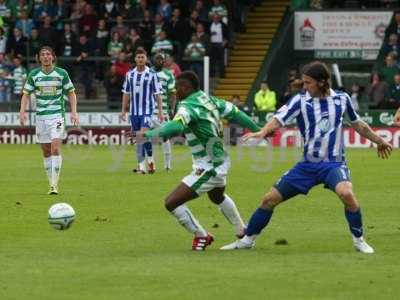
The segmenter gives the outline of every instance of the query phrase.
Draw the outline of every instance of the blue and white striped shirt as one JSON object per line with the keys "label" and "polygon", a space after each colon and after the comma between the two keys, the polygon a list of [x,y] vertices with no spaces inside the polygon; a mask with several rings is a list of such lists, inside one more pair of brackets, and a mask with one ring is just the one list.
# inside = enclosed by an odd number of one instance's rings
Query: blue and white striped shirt
{"label": "blue and white striped shirt", "polygon": [[146,66],[144,71],[138,72],[136,68],[127,72],[123,86],[122,92],[125,94],[129,94],[131,103],[130,104],[130,112],[131,116],[148,116],[152,115],[155,105],[155,95],[162,93],[161,86],[155,72]]}
{"label": "blue and white striped shirt", "polygon": [[308,92],[302,92],[296,95],[290,100],[289,104],[283,106],[274,116],[283,126],[286,125],[292,120],[296,118],[297,125],[304,141],[304,161],[315,162],[325,161],[326,162],[333,162],[344,161],[343,124],[344,115],[346,112],[351,123],[359,120],[359,116],[354,110],[349,94],[342,92],[336,92],[331,89],[328,97],[324,99],[312,98]]}

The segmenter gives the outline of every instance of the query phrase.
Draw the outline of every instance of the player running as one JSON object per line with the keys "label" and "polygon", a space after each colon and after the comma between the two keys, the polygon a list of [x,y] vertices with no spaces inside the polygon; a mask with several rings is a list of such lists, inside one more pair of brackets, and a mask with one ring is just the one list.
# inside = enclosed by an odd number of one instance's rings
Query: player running
{"label": "player running", "polygon": [[[165,58],[164,54],[159,53],[154,56],[154,65],[153,69],[156,73],[161,86],[162,92],[162,113],[164,118],[164,122],[169,121],[170,112],[174,112],[176,101],[175,79],[174,76],[170,70],[163,67],[164,66]],[[171,144],[169,139],[162,139],[162,149],[164,156],[164,167],[167,172],[171,170],[172,153],[171,148]],[[154,112],[155,118],[153,118],[153,127],[156,128],[162,125],[158,120],[158,106],[156,105]]]}
{"label": "player running", "polygon": [[65,99],[68,98],[71,108],[71,114],[70,118],[73,125],[77,125],[79,121],[77,113],[77,100],[74,87],[66,70],[55,66],[56,56],[52,48],[47,46],[40,47],[37,59],[41,66],[32,70],[29,74],[23,90],[20,111],[20,122],[22,126],[26,124],[27,120],[27,115],[26,110],[32,94],[36,97],[36,129],[37,141],[41,144],[41,148],[43,153],[44,164],[50,187],[48,194],[58,194],[58,184],[62,163],[61,148],[62,140],[66,137],[65,126]]}
{"label": "player running", "polygon": [[[158,107],[162,107],[161,88],[156,73],[146,66],[147,60],[147,53],[141,49],[137,49],[135,55],[136,67],[128,72],[126,75],[122,90],[123,94],[122,99],[122,110],[121,117],[125,122],[128,109],[130,105],[130,114],[132,130],[133,134],[142,134],[152,127],[152,121],[155,104],[154,100],[156,97]],[[138,164],[138,168],[133,171],[139,174],[146,174],[147,172],[151,174],[155,172],[155,164],[153,156],[152,144],[150,140],[145,141],[139,141],[136,145],[136,152]],[[163,117],[161,109],[158,113],[159,122],[163,123]]]}
{"label": "player running", "polygon": [[221,118],[237,122],[241,125],[253,131],[259,130],[258,126],[246,115],[230,103],[207,95],[199,89],[199,80],[193,72],[186,71],[177,76],[177,95],[180,100],[176,114],[173,120],[166,123],[161,127],[147,132],[143,135],[148,138],[156,137],[167,138],[184,133],[187,143],[191,149],[193,160],[193,172],[189,175],[184,177],[182,181],[166,199],[165,206],[184,228],[194,235],[192,250],[203,250],[213,242],[214,238],[204,228],[193,215],[185,203],[207,192],[210,200],[219,206],[222,213],[235,228],[237,236],[244,236],[244,224],[233,200],[225,193],[226,179],[227,173],[230,166],[230,161],[223,144],[223,130]]}
{"label": "player running", "polygon": [[344,204],[345,214],[352,237],[355,249],[363,253],[374,253],[373,248],[364,241],[362,219],[360,206],[353,192],[350,173],[345,161],[342,129],[343,125],[343,118],[346,113],[350,120],[352,126],[360,135],[377,144],[378,156],[384,159],[388,158],[392,150],[392,146],[376,135],[366,123],[362,121],[354,110],[349,95],[343,92],[336,92],[330,89],[330,74],[326,65],[320,62],[312,62],[304,67],[302,72],[305,91],[294,96],[288,105],[283,106],[267,124],[259,132],[246,134],[246,138],[263,138],[272,134],[277,129],[290,123],[290,121],[296,118],[297,124],[304,140],[304,152],[303,159],[281,177],[263,199],[260,207],[253,213],[246,230],[246,234],[243,238],[221,248],[225,250],[253,248],[256,238],[267,225],[273,213],[275,207],[281,203],[299,194],[307,194],[311,188],[321,183],[337,194]]}

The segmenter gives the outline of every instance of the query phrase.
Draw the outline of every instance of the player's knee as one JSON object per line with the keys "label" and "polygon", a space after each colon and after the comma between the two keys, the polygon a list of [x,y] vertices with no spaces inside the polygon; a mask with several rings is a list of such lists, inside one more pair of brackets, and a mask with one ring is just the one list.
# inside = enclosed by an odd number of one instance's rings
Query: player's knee
{"label": "player's knee", "polygon": [[165,199],[164,206],[169,212],[171,212],[176,208],[175,201],[171,201],[173,200],[169,197],[168,197]]}
{"label": "player's knee", "polygon": [[348,201],[349,202],[353,200],[354,199],[354,195],[351,189],[349,188],[342,188],[344,189],[339,189],[337,192],[338,196],[344,201]]}
{"label": "player's knee", "polygon": [[260,206],[264,209],[269,209],[271,210],[275,208],[281,201],[281,200],[275,197],[269,193],[263,198],[263,199]]}

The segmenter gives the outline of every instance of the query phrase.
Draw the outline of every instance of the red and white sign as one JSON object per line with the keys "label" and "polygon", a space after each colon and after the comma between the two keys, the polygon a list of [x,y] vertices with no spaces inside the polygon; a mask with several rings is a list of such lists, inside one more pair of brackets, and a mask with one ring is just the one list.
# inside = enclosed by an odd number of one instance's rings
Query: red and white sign
{"label": "red and white sign", "polygon": [[297,50],[379,50],[382,45],[385,30],[391,20],[393,13],[392,11],[358,11],[350,12],[336,11],[322,12],[313,11],[311,12],[295,12],[294,28],[295,48]]}

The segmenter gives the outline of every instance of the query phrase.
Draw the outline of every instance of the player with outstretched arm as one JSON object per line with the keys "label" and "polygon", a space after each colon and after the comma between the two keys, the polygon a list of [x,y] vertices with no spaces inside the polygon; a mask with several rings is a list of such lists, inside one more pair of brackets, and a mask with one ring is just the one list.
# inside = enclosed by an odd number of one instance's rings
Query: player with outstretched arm
{"label": "player with outstretched arm", "polygon": [[363,253],[373,253],[374,249],[365,241],[360,206],[354,194],[350,177],[350,173],[345,161],[343,139],[343,120],[345,113],[349,117],[352,127],[362,136],[377,144],[378,156],[384,159],[388,158],[392,150],[392,146],[376,135],[366,123],[359,118],[352,105],[349,95],[343,92],[335,92],[330,87],[330,74],[326,65],[317,61],[305,66],[302,71],[304,86],[304,90],[292,98],[288,105],[283,106],[267,124],[259,132],[246,134],[245,138],[263,138],[271,135],[275,130],[288,124],[291,120],[295,119],[304,141],[304,150],[303,159],[281,177],[272,188],[264,197],[259,208],[253,213],[243,238],[221,248],[221,250],[227,250],[252,248],[255,243],[255,239],[268,224],[276,207],[281,203],[299,194],[307,194],[311,188],[321,183],[327,188],[335,192],[344,204],[344,212],[352,237],[355,249]]}
{"label": "player with outstretched arm", "polygon": [[159,137],[164,139],[184,133],[188,145],[191,149],[193,160],[193,172],[189,175],[184,177],[182,181],[165,200],[165,206],[184,228],[194,235],[192,250],[203,250],[214,241],[214,237],[209,233],[205,229],[193,215],[185,203],[199,197],[202,193],[207,193],[210,200],[219,206],[220,211],[235,228],[237,237],[243,236],[245,226],[234,202],[225,192],[226,178],[230,165],[230,161],[223,144],[223,133],[222,118],[236,122],[254,132],[260,129],[249,117],[229,102],[207,95],[199,89],[199,80],[194,72],[186,71],[178,75],[176,85],[179,102],[177,112],[173,120],[166,123],[160,128],[148,131],[143,135],[147,138]]}

